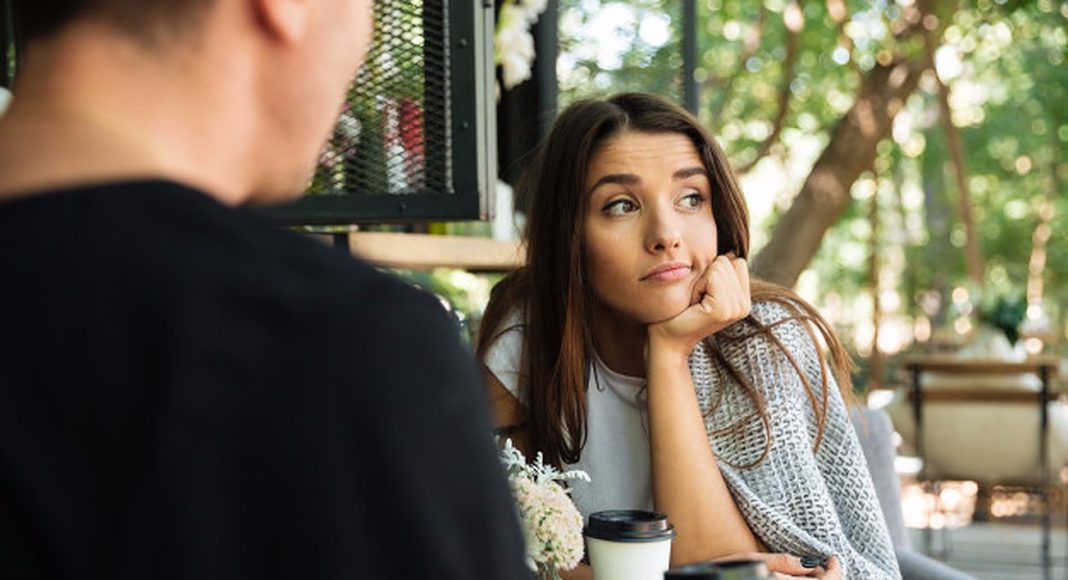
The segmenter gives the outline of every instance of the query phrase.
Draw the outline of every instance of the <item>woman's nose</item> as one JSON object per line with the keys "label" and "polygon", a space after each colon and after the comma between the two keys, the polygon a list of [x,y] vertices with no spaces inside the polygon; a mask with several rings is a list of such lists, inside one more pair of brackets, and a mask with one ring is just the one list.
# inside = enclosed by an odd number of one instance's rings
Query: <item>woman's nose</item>
{"label": "woman's nose", "polygon": [[681,234],[680,229],[666,216],[658,213],[650,217],[646,239],[646,246],[647,250],[653,253],[658,253],[678,248],[681,244]]}

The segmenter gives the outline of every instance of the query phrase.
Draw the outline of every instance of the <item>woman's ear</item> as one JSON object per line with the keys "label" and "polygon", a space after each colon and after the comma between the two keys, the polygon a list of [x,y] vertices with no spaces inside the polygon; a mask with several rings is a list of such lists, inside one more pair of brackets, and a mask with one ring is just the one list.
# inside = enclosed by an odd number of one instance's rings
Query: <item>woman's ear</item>
{"label": "woman's ear", "polygon": [[299,42],[307,36],[307,27],[309,22],[310,0],[252,0],[252,2],[257,20],[266,32],[279,42],[290,44]]}

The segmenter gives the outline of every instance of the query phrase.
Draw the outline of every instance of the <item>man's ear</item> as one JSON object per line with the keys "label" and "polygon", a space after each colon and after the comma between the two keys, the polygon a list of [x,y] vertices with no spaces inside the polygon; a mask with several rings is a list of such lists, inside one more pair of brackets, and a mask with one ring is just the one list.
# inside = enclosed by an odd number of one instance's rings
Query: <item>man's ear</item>
{"label": "man's ear", "polygon": [[258,21],[264,27],[265,31],[281,42],[288,43],[298,42],[306,37],[309,11],[309,0],[251,0]]}

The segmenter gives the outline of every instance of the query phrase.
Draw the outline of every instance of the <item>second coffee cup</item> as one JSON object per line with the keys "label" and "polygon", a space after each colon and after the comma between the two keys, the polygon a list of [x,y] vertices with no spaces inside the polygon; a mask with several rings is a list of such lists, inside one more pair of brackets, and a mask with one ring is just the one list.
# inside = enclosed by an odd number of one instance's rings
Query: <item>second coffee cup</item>
{"label": "second coffee cup", "polygon": [[672,568],[664,573],[664,580],[759,580],[771,578],[767,565],[763,561],[753,560],[736,560],[724,562],[704,562]]}
{"label": "second coffee cup", "polygon": [[675,532],[665,515],[657,512],[637,510],[609,510],[590,514],[584,533],[586,539],[594,580],[662,580],[664,572],[670,567],[670,548]]}

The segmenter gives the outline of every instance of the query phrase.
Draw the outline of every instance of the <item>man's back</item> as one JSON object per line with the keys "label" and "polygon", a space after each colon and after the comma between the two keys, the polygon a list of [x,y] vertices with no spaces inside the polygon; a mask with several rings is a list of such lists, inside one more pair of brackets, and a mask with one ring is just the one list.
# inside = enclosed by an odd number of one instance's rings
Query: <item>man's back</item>
{"label": "man's back", "polygon": [[199,192],[166,182],[141,182],[50,193],[0,204],[0,268],[7,280],[0,288],[0,577],[139,578],[193,577],[496,578],[522,576],[522,544],[504,481],[497,467],[476,372],[447,318],[431,298],[360,263],[276,228],[246,213],[225,208]]}

